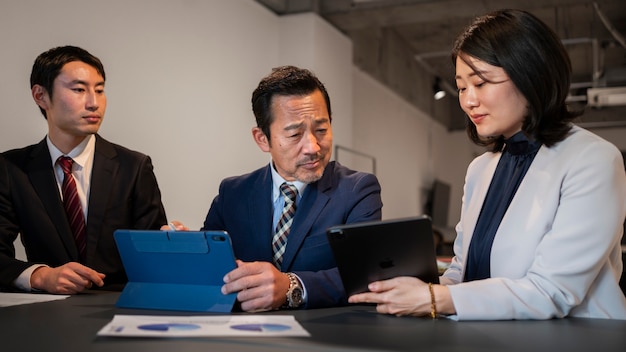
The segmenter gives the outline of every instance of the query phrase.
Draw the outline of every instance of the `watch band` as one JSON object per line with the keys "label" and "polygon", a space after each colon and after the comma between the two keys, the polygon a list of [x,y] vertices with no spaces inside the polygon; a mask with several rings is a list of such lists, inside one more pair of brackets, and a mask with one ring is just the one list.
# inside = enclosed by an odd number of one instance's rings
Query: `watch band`
{"label": "watch band", "polygon": [[303,302],[303,289],[297,276],[293,273],[290,272],[285,274],[288,276],[290,282],[288,290],[286,294],[287,301],[286,303],[286,307],[291,308],[297,308],[301,306]]}

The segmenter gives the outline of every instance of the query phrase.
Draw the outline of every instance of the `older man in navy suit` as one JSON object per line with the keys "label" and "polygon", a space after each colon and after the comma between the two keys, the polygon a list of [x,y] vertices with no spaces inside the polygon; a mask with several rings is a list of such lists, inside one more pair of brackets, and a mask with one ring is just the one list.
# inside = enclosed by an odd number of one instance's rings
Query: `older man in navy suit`
{"label": "older man in navy suit", "polygon": [[[109,142],[97,135],[106,110],[105,75],[103,66],[99,59],[83,49],[71,45],[54,48],[39,55],[35,61],[31,75],[32,96],[48,123],[48,136],[36,144],[2,153],[0,157],[0,286],[28,291],[34,290],[65,294],[77,293],[94,286],[104,286],[108,289],[121,289],[127,279],[112,233],[119,228],[142,229],[157,229],[167,222],[152,164],[148,156]],[[16,259],[14,243],[19,233],[27,255],[27,261]]]}
{"label": "older man in navy suit", "polygon": [[[378,180],[374,175],[351,170],[330,159],[332,151],[332,136],[330,99],[324,86],[310,71],[291,66],[276,68],[260,82],[252,97],[252,105],[258,127],[252,129],[253,138],[262,151],[270,153],[271,161],[268,165],[248,174],[223,180],[206,218],[203,230],[227,230],[232,239],[238,267],[225,276],[224,293],[236,292],[243,311],[252,311],[285,308],[316,308],[346,304],[347,298],[325,232],[328,226],[374,220],[380,220],[382,204]],[[285,210],[286,197],[288,193],[295,194],[295,209]],[[284,182],[293,190],[284,195],[280,190]],[[283,220],[283,211],[289,216]]]}

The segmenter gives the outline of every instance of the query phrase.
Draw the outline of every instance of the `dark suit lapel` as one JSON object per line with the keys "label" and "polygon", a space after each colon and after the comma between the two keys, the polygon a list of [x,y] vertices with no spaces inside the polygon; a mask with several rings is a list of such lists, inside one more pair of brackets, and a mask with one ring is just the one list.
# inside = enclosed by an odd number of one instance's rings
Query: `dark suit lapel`
{"label": "dark suit lapel", "polygon": [[301,201],[297,208],[296,213],[288,238],[287,245],[283,258],[282,269],[289,268],[303,242],[313,225],[317,220],[321,212],[327,204],[330,199],[326,192],[333,187],[332,182],[332,177],[334,170],[334,163],[330,163],[327,167],[321,179],[314,183],[310,184],[306,187]]}
{"label": "dark suit lapel", "polygon": [[62,202],[59,192],[50,157],[50,153],[45,139],[34,147],[30,155],[30,159],[26,169],[30,180],[52,222],[55,226],[64,245],[71,258],[78,259],[78,254],[73,237]]}
{"label": "dark suit lapel", "polygon": [[112,187],[119,165],[117,158],[117,154],[112,144],[96,135],[96,140],[94,158],[91,176],[91,183],[88,207],[87,232],[87,258],[93,258],[95,254],[94,252],[97,248],[97,243],[105,212],[107,203],[112,195]]}
{"label": "dark suit lapel", "polygon": [[[250,192],[248,199],[248,215],[260,235],[254,237],[256,243],[250,244],[258,248],[263,257],[258,259],[272,262],[273,253],[271,243],[274,231],[272,221],[273,216],[272,193],[272,179],[269,165],[256,181]],[[259,203],[260,200],[267,203]]]}

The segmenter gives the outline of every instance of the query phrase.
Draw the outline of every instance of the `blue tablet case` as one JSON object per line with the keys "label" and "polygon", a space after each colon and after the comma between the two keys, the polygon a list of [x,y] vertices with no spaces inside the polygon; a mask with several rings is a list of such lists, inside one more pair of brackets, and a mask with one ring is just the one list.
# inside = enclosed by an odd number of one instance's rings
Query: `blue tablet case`
{"label": "blue tablet case", "polygon": [[225,295],[221,293],[224,275],[236,267],[230,236],[224,231],[184,231],[178,232],[170,231],[117,230],[114,234],[118,249],[129,280],[116,303],[116,307],[170,310],[230,313],[237,297],[235,293]]}

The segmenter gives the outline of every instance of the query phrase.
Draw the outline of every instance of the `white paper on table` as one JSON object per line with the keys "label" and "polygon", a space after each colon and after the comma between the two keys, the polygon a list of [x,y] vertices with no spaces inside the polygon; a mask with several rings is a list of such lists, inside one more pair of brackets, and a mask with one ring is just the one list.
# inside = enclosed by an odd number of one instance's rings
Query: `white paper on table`
{"label": "white paper on table", "polygon": [[205,316],[160,316],[138,315],[115,315],[111,322],[102,328],[96,335],[101,336],[140,337],[162,337],[166,338],[177,337],[246,336],[274,336],[311,336],[291,315],[227,315]]}
{"label": "white paper on table", "polygon": [[51,294],[31,293],[12,293],[0,292],[0,307],[5,307],[10,306],[44,302],[64,299],[70,297],[69,295],[55,295]]}

